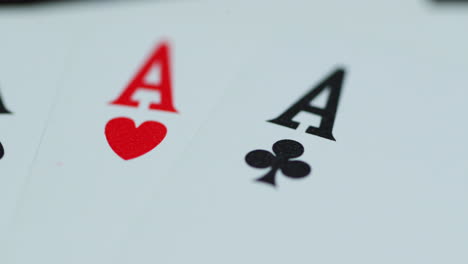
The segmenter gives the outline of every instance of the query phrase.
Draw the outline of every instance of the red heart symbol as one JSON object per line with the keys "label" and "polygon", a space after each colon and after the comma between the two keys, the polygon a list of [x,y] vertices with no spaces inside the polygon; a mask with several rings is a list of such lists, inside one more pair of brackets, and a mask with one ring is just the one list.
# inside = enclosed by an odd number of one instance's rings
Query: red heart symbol
{"label": "red heart symbol", "polygon": [[167,134],[167,129],[164,124],[153,121],[147,121],[143,123],[137,128],[133,120],[125,117],[119,117],[111,120],[106,124],[105,133],[108,143],[114,152],[119,156],[125,160],[136,158],[150,151],[160,144]]}

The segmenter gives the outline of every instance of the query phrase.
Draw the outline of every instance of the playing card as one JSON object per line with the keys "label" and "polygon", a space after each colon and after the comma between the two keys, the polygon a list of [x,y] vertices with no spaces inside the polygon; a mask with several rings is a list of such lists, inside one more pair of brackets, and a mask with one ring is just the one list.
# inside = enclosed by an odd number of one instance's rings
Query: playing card
{"label": "playing card", "polygon": [[[73,52],[72,65],[59,95],[34,166],[31,171],[31,178],[11,240],[9,260],[13,263],[29,263],[33,260],[51,263],[110,263],[108,258],[114,258],[130,223],[135,223],[134,218],[142,215],[149,197],[161,187],[158,183],[166,175],[218,98],[227,86],[233,75],[254,50],[255,44],[231,30],[235,25],[226,20],[223,12],[213,12],[212,5],[196,3],[172,5],[142,5],[137,7],[111,10],[105,13],[87,13],[79,19],[87,25],[93,25],[80,40],[79,47]],[[106,23],[100,23],[105,16]],[[224,11],[219,7],[213,10]]]}
{"label": "playing card", "polygon": [[[0,48],[0,205],[0,248],[5,249],[4,243],[19,199],[26,183],[42,137],[54,99],[64,72],[68,54],[73,42],[73,37],[64,28],[57,26],[57,21],[66,21],[65,14],[59,14],[52,12],[27,13],[18,11],[11,14],[2,10],[0,18],[0,33],[2,37]],[[37,25],[41,23],[41,29]]]}
{"label": "playing card", "polygon": [[[139,222],[137,235],[129,237],[121,250],[127,250],[126,257],[115,260],[121,263],[465,263],[468,259],[466,252],[468,230],[466,204],[468,142],[464,139],[468,126],[462,121],[468,109],[466,102],[468,80],[463,73],[468,69],[467,56],[463,51],[468,43],[468,39],[458,35],[466,25],[466,20],[454,20],[447,16],[434,16],[421,5],[409,5],[401,11],[401,3],[379,4],[381,12],[375,12],[370,2],[365,9],[354,1],[350,3],[315,5],[273,4],[262,15],[262,19],[276,29],[274,33],[257,36],[262,49],[245,63],[242,73],[233,83],[232,88],[201,129],[164,184],[164,188],[151,203],[151,214]],[[247,24],[256,18],[243,13],[242,18]],[[287,16],[287,20],[274,20],[281,15]]]}

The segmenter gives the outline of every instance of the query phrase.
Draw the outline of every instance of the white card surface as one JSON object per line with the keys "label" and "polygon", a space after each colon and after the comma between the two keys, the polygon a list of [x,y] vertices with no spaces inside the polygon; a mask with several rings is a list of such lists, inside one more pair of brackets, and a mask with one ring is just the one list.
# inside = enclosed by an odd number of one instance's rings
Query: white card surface
{"label": "white card surface", "polygon": [[[196,3],[192,4],[157,5],[149,4],[131,8],[117,8],[105,13],[84,13],[80,20],[86,26],[92,25],[79,42],[79,47],[74,50],[70,70],[63,87],[59,94],[35,164],[10,244],[9,263],[28,263],[32,261],[52,263],[110,263],[118,254],[123,239],[128,236],[129,225],[135,223],[135,218],[144,214],[149,198],[160,188],[159,181],[166,176],[219,96],[224,92],[235,73],[254,50],[249,38],[239,38],[232,29],[238,28],[235,24],[222,21],[227,16],[219,6],[212,10],[211,5]],[[162,42],[169,47],[173,102],[177,112],[150,110],[148,104],[160,102],[162,95],[150,90],[139,90],[131,98],[139,103],[138,108],[111,104],[122,93],[153,52]],[[167,129],[166,137],[156,148],[137,158],[125,160],[114,152],[106,139],[105,130],[108,121],[120,117],[131,118],[138,126],[150,120],[164,124]],[[162,65],[153,65],[145,81],[155,84],[162,82]]]}
{"label": "white card surface", "polygon": [[[426,5],[404,3],[372,4],[358,1],[346,4],[324,3],[318,6],[300,1],[300,4],[271,4],[262,14],[262,21],[276,30],[272,33],[259,34],[257,39],[262,49],[246,63],[228,94],[215,110],[165,182],[165,187],[152,201],[150,214],[136,225],[138,231],[121,246],[124,257],[114,260],[120,263],[408,263],[467,263],[467,201],[468,141],[464,138],[468,131],[468,125],[464,120],[467,112],[468,80],[465,73],[468,68],[467,46],[468,38],[460,35],[468,20],[428,10]],[[296,130],[266,121],[277,117],[338,68],[345,68],[345,74],[333,131],[336,142],[306,133],[307,126],[318,126],[321,117],[302,111],[292,119],[300,124]],[[284,163],[276,172],[276,187],[256,180],[267,173],[273,165],[263,169],[254,168],[246,162],[246,154],[258,149],[267,151],[277,158],[271,146],[283,139],[298,141],[304,148],[304,153],[295,159],[306,163],[312,168],[308,177],[292,179],[284,174]],[[240,16],[245,24],[253,23],[259,16],[246,11]],[[319,97],[310,104],[320,107]]]}
{"label": "white card surface", "polygon": [[3,108],[0,114],[0,142],[3,154],[0,160],[0,247],[4,250],[7,236],[14,218],[16,207],[25,186],[43,134],[54,100],[65,70],[66,58],[73,42],[73,38],[66,29],[57,26],[57,21],[65,22],[67,16],[53,12],[24,12],[18,11],[10,13],[1,9],[0,24],[1,43],[0,48],[0,92]]}

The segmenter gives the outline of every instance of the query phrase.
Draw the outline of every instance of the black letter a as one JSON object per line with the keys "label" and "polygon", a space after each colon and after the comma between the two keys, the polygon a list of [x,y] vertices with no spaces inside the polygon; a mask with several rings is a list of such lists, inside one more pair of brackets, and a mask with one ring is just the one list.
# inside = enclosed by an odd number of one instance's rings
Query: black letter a
{"label": "black letter a", "polygon": [[[332,140],[336,139],[332,136],[332,131],[336,114],[339,98],[345,73],[344,69],[337,69],[329,76],[294,104],[277,118],[267,121],[280,125],[295,129],[299,126],[298,122],[293,121],[293,119],[299,112],[304,111],[321,116],[321,121],[319,127],[310,126],[306,129],[306,133],[312,134]],[[330,91],[327,102],[324,108],[313,107],[310,102],[327,88],[331,89]]]}
{"label": "black letter a", "polygon": [[1,94],[0,96],[0,114],[7,114],[12,113],[8,110],[7,110],[2,100]]}

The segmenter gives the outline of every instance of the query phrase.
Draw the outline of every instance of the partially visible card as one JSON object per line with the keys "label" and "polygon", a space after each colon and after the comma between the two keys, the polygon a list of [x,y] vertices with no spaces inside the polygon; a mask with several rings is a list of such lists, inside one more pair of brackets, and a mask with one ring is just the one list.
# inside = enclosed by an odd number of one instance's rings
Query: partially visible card
{"label": "partially visible card", "polygon": [[[149,198],[163,186],[158,184],[167,174],[213,105],[222,94],[236,72],[247,58],[256,50],[248,38],[240,38],[230,30],[236,25],[225,21],[222,8],[206,4],[195,3],[171,5],[148,5],[136,8],[115,9],[105,13],[88,14],[79,20],[92,27],[83,37],[72,59],[73,63],[49,123],[27,191],[11,245],[10,259],[11,263],[29,263],[33,261],[52,263],[111,263],[128,232],[129,225],[135,223],[134,218],[143,215]],[[104,16],[107,23],[101,24]]]}
{"label": "partially visible card", "polygon": [[[467,112],[468,80],[465,73],[468,68],[467,38],[458,35],[468,23],[433,18],[421,8],[412,6],[401,13],[396,3],[383,12],[365,12],[353,6],[355,1],[338,9],[326,4],[315,9],[313,5],[291,6],[270,5],[268,11],[262,12],[263,20],[276,29],[274,34],[259,34],[263,49],[246,63],[242,75],[232,84],[233,88],[214,112],[165,182],[165,187],[152,203],[152,215],[140,222],[138,235],[131,236],[121,248],[128,251],[125,259],[114,260],[120,263],[366,263],[466,263],[468,259],[465,249],[468,235],[467,192],[468,125],[464,120]],[[295,14],[280,22],[274,19],[285,14]],[[247,24],[253,17],[241,16]]]}
{"label": "partially visible card", "polygon": [[39,146],[60,82],[63,76],[68,53],[73,44],[73,38],[58,22],[66,23],[66,16],[52,12],[44,13],[24,13],[18,12],[13,16],[2,12],[0,19],[0,34],[2,40],[0,46],[0,203],[0,236],[1,248],[5,249],[4,244],[16,207],[24,188]]}

